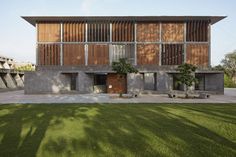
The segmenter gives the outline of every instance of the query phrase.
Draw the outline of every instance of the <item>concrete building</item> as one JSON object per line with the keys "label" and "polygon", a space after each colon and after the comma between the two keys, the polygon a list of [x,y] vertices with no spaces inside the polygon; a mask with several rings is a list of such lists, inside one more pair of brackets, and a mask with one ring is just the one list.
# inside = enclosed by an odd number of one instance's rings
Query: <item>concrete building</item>
{"label": "concrete building", "polygon": [[[107,93],[138,92],[166,93],[171,90],[181,90],[181,86],[176,83],[178,79],[178,74],[175,69],[179,65],[183,63],[190,63],[196,65],[198,69],[195,74],[199,81],[193,88],[199,91],[205,91],[218,94],[224,94],[224,81],[223,72],[215,71],[211,71],[211,55],[215,55],[211,51],[211,26],[226,17],[223,16],[115,16],[63,17],[48,17],[36,16],[30,17],[21,17],[36,27],[37,48],[36,49],[36,71],[25,73],[25,94],[42,93],[60,93],[74,91],[81,93],[96,93],[103,92]],[[125,58],[139,70],[139,74],[129,74],[125,77],[121,77],[114,72],[111,67],[112,62],[120,58]]]}
{"label": "concrete building", "polygon": [[13,58],[11,58],[3,56],[0,55],[0,91],[3,90],[14,89],[23,88],[24,86],[24,72],[15,70],[15,65],[22,65],[22,63],[18,63],[13,60]]}

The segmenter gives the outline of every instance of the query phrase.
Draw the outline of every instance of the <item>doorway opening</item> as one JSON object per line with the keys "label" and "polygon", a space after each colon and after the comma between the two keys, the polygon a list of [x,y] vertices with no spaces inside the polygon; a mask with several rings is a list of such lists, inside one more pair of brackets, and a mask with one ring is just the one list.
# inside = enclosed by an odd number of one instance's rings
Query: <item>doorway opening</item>
{"label": "doorway opening", "polygon": [[107,84],[106,86],[107,78],[107,74],[95,74],[94,77],[94,84],[93,89],[94,93],[106,93],[107,91]]}

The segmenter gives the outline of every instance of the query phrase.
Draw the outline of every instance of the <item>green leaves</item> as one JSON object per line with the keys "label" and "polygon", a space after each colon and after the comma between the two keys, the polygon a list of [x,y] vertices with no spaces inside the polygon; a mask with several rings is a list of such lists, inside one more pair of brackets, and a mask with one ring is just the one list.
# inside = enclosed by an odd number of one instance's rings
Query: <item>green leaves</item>
{"label": "green leaves", "polygon": [[193,75],[197,68],[196,66],[189,64],[185,63],[183,64],[178,66],[177,71],[181,72],[180,73],[179,81],[177,81],[181,84],[185,84],[188,88],[189,87],[193,85],[193,83],[197,82],[197,80],[194,75]]}
{"label": "green leaves", "polygon": [[127,59],[125,58],[120,58],[118,62],[113,62],[112,65],[112,70],[117,72],[119,74],[136,73],[138,73],[138,70],[135,68],[129,63],[127,63]]}

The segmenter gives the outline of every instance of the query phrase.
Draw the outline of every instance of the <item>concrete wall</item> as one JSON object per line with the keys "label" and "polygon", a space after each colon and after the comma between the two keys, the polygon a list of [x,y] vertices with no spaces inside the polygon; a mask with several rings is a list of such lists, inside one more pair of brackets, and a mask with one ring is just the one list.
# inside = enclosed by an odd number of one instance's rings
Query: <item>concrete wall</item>
{"label": "concrete wall", "polygon": [[143,75],[138,73],[139,74],[130,73],[132,74],[127,74],[127,93],[141,93],[139,92],[143,91],[144,87]]}
{"label": "concrete wall", "polygon": [[7,88],[4,82],[0,76],[0,89],[4,89]]}
{"label": "concrete wall", "polygon": [[208,73],[206,74],[205,75],[205,90],[208,91],[212,92],[213,93],[220,94],[224,94],[224,73]]}
{"label": "concrete wall", "polygon": [[11,75],[12,74],[7,73],[7,74],[3,76],[4,81],[5,79],[6,85],[9,89],[10,88],[16,88],[17,87],[15,81]]}
{"label": "concrete wall", "polygon": [[13,77],[16,83],[16,86],[19,87],[24,87],[24,84],[20,76],[18,75],[20,74],[17,74]]}
{"label": "concrete wall", "polygon": [[81,93],[92,93],[93,91],[93,74],[87,74],[81,71],[80,71],[78,76],[77,87],[78,91]]}
{"label": "concrete wall", "polygon": [[169,74],[164,71],[158,71],[156,74],[156,89],[158,93],[168,93],[171,89],[172,91],[173,81],[173,77]]}
{"label": "concrete wall", "polygon": [[25,72],[25,94],[29,94],[48,93],[59,93],[65,91],[69,91],[70,89],[70,78],[69,76],[58,71],[37,71],[33,72]]}

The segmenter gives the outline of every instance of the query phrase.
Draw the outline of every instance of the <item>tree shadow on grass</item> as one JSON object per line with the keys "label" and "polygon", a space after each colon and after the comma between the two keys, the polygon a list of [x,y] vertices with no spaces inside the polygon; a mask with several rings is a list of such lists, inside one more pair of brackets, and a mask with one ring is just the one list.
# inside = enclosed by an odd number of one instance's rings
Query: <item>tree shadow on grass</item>
{"label": "tree shadow on grass", "polygon": [[[175,113],[169,112],[168,108],[172,107],[179,111],[184,105],[175,106],[161,105],[132,105],[128,104],[116,105],[106,104],[108,105],[78,105],[68,104],[60,105],[44,104],[42,105],[24,105],[14,106],[6,105],[0,107],[0,156],[36,156],[39,151],[44,152],[48,156],[131,156],[143,157],[148,156],[192,156],[190,157],[199,156],[234,156],[236,152],[236,147],[235,142],[231,141],[211,130]],[[56,127],[63,130],[68,125],[62,125],[62,120],[67,120],[72,126],[81,125],[84,132],[84,137],[60,134],[57,138],[50,138],[42,143],[46,133],[50,127]],[[6,109],[10,112],[2,115],[1,109]],[[95,115],[90,115],[92,110],[94,110]],[[26,133],[22,138],[22,132]],[[25,129],[26,124],[28,126],[26,131]]]}

